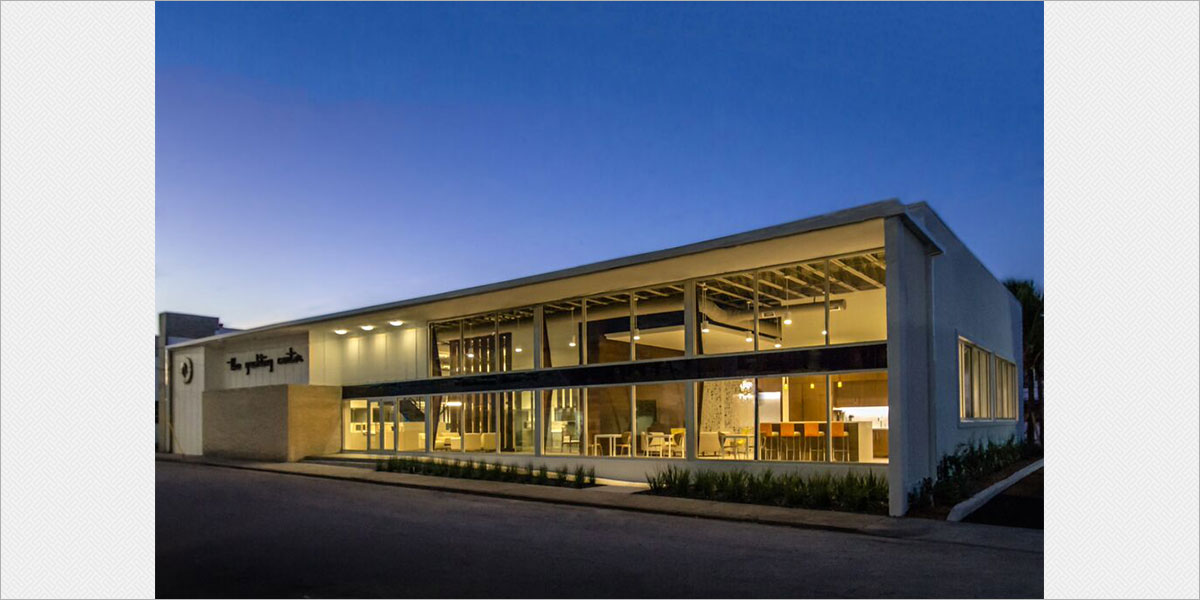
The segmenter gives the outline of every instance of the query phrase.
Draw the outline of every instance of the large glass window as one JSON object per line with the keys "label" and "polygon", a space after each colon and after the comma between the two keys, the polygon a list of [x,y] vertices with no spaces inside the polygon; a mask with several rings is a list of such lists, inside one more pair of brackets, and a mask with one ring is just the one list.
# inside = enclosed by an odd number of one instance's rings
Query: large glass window
{"label": "large glass window", "polygon": [[825,298],[826,292],[825,272],[826,261],[812,262],[760,271],[758,275],[759,303],[759,350],[765,350],[818,346],[826,344]]}
{"label": "large glass window", "polygon": [[830,259],[828,263],[830,291],[829,340],[830,344],[839,344],[885,340],[887,336],[886,301],[886,274],[885,257],[883,249],[860,254]]}
{"label": "large glass window", "polygon": [[430,368],[432,376],[452,376],[461,374],[462,370],[461,352],[462,346],[462,321],[447,321],[430,325],[430,347],[431,351]]}
{"label": "large glass window", "polygon": [[544,306],[544,324],[542,358],[543,368],[584,365],[583,357],[585,349],[583,319],[583,301],[578,300],[549,303]]}
{"label": "large glass window", "polygon": [[685,456],[686,432],[684,420],[685,404],[685,384],[679,383],[653,385],[639,385],[634,388],[636,416],[635,423],[637,439],[637,452],[639,456],[659,457],[664,458]]}
{"label": "large glass window", "polygon": [[748,460],[754,457],[755,389],[754,379],[705,380],[699,383],[697,397],[697,457],[704,459],[727,459]]}
{"label": "large glass window", "polygon": [[501,312],[497,316],[497,350],[496,357],[498,371],[532,370],[534,364],[534,309],[530,307]]}
{"label": "large glass window", "polygon": [[769,378],[757,379],[757,403],[759,415],[760,460],[799,461],[823,461],[827,459],[827,440],[830,436],[827,420],[827,384],[825,375]]}
{"label": "large glass window", "polygon": [[888,458],[888,381],[886,372],[872,372],[834,375],[830,377],[832,400],[832,451],[834,460],[856,462],[886,462]]}
{"label": "large glass window", "polygon": [[685,353],[684,308],[684,289],[682,284],[664,286],[637,291],[632,294],[635,319],[635,325],[632,338],[635,350],[635,360],[639,360],[682,357]]}
{"label": "large glass window", "polygon": [[343,411],[342,421],[343,425],[343,449],[349,451],[363,451],[367,450],[370,423],[367,402],[366,400],[347,400],[342,403]]}
{"label": "large glass window", "polygon": [[755,278],[753,273],[742,273],[700,280],[697,285],[697,325],[698,329],[696,354],[719,354],[745,352],[755,350]]}
{"label": "large glass window", "polygon": [[496,430],[495,395],[490,392],[441,396],[434,396],[431,402],[435,420],[435,437],[433,447],[434,451],[496,452],[498,442]]}
{"label": "large glass window", "polygon": [[589,455],[598,456],[632,456],[634,451],[634,442],[632,434],[631,391],[630,386],[593,387],[585,390],[586,414],[587,420],[586,431]]}
{"label": "large glass window", "polygon": [[402,451],[424,451],[426,447],[425,421],[426,417],[426,401],[424,397],[411,397],[409,398],[397,398],[396,403],[396,411],[398,420],[396,433],[397,439],[397,450]]}
{"label": "large glass window", "polygon": [[1018,412],[1017,400],[1018,396],[1017,370],[1015,363],[996,357],[997,404],[996,418],[1001,419],[1016,419]]}
{"label": "large glass window", "polygon": [[990,368],[991,354],[981,348],[961,338],[959,342],[960,408],[960,417],[964,420],[984,420],[992,418],[991,403]]}
{"label": "large glass window", "polygon": [[558,455],[579,455],[585,447],[581,442],[584,438],[583,397],[584,390],[577,388],[562,388],[542,391],[544,424],[543,453]]}
{"label": "large glass window", "polygon": [[500,404],[499,451],[509,453],[532,453],[534,448],[534,404],[535,392],[528,391],[506,392],[497,394]]}
{"label": "large glass window", "polygon": [[616,362],[626,362],[633,359],[632,348],[632,310],[629,294],[610,294],[586,299],[586,364],[598,364]]}

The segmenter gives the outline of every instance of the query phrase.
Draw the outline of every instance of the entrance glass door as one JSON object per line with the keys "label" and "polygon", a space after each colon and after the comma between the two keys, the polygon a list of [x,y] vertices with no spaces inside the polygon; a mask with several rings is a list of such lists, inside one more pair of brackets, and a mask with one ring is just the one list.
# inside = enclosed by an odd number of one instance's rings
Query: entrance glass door
{"label": "entrance glass door", "polygon": [[368,401],[369,426],[368,449],[379,451],[394,451],[396,436],[396,409],[395,400],[391,399],[373,400]]}

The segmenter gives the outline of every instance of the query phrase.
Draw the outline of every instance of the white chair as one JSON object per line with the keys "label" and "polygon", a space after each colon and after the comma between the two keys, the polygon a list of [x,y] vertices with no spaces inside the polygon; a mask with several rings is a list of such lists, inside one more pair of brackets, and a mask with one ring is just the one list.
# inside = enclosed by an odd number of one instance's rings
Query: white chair
{"label": "white chair", "polygon": [[477,433],[468,433],[463,436],[463,446],[462,450],[466,452],[478,451],[481,450],[482,446],[481,434]]}
{"label": "white chair", "polygon": [[723,452],[718,432],[700,432],[698,440],[699,440],[698,456],[721,456]]}
{"label": "white chair", "polygon": [[484,451],[496,451],[496,433],[481,433],[480,438],[481,449]]}

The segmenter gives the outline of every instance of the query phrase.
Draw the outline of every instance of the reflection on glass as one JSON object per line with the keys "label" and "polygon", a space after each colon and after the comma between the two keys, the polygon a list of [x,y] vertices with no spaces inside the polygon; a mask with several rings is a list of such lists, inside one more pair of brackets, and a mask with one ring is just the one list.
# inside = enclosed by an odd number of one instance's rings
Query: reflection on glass
{"label": "reflection on glass", "polygon": [[635,385],[635,405],[636,409],[635,430],[637,437],[637,456],[668,458],[685,456],[686,432],[684,421],[684,402],[685,384],[679,383],[647,385]]}
{"label": "reflection on glass", "polygon": [[886,301],[886,264],[883,249],[829,260],[830,288],[829,340],[831,344],[837,344],[885,340],[887,336]]}
{"label": "reflection on glass", "polygon": [[456,395],[434,396],[432,402],[436,424],[434,446],[434,451],[455,451],[478,452],[495,451],[497,442],[495,427],[494,394],[488,393],[473,393]]}
{"label": "reflection on glass", "polygon": [[631,433],[631,420],[630,388],[625,386],[588,388],[585,395],[586,401],[588,455],[596,456],[632,456],[634,444]]}
{"label": "reflection on glass", "polygon": [[682,357],[684,353],[685,336],[684,331],[684,289],[682,284],[673,284],[639,291],[633,293],[634,302],[635,324],[632,335],[635,351],[635,360]]}
{"label": "reflection on glass", "polygon": [[368,400],[370,424],[369,429],[368,450],[394,450],[396,429],[394,403],[390,398],[386,400]]}
{"label": "reflection on glass", "polygon": [[[521,392],[505,392],[497,394],[500,405],[500,426],[499,430],[500,446],[499,451],[507,453],[532,453],[534,449],[533,437],[534,431],[534,404],[535,392],[529,391]],[[482,450],[495,450],[484,443]]]}
{"label": "reflection on glass", "polygon": [[[454,348],[452,343],[451,356],[461,355],[462,373],[467,374],[492,372],[499,369],[499,361],[496,334],[496,314],[487,314],[463,319],[463,335],[461,348]],[[511,335],[508,339],[511,342]]]}
{"label": "reflection on glass", "polygon": [[833,402],[831,430],[832,459],[837,461],[886,463],[888,459],[888,396],[886,372],[836,374],[830,377]]}
{"label": "reflection on glass", "polygon": [[543,391],[543,416],[545,425],[543,453],[561,455],[561,454],[578,455],[583,451],[583,406],[582,402],[583,390],[578,388],[563,388]]}
{"label": "reflection on glass", "polygon": [[587,320],[586,325],[586,356],[587,364],[598,364],[616,362],[626,362],[632,360],[631,331],[631,315],[630,296],[626,294],[610,294],[586,299]]}
{"label": "reflection on glass", "polygon": [[696,353],[709,355],[753,351],[755,347],[754,329],[755,319],[755,278],[753,273],[744,273],[701,280],[697,285],[697,325],[698,329]]}

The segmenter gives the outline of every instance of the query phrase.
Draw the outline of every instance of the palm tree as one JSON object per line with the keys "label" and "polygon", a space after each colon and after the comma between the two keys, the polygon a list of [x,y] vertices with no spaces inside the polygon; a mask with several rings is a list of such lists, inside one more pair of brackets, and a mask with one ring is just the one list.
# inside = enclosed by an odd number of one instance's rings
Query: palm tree
{"label": "palm tree", "polygon": [[1043,388],[1044,373],[1043,366],[1043,327],[1044,305],[1043,294],[1032,280],[1009,279],[1004,281],[1006,288],[1016,297],[1022,308],[1023,338],[1023,361],[1026,385],[1028,393],[1025,409],[1027,428],[1027,438],[1033,439],[1035,427],[1044,431],[1042,420]]}

